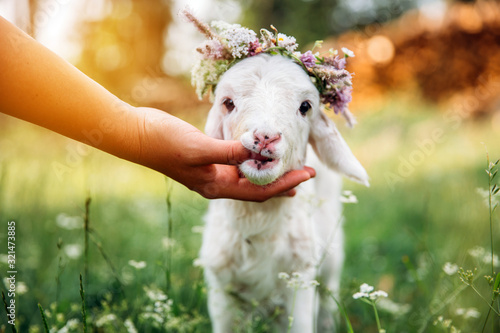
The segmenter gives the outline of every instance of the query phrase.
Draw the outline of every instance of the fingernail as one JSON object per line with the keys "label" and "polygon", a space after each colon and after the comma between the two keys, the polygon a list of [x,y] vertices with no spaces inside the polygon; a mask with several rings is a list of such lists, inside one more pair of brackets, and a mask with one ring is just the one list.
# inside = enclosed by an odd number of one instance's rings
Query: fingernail
{"label": "fingernail", "polygon": [[308,169],[307,170],[311,178],[314,178],[316,175],[316,171],[314,169],[310,168]]}

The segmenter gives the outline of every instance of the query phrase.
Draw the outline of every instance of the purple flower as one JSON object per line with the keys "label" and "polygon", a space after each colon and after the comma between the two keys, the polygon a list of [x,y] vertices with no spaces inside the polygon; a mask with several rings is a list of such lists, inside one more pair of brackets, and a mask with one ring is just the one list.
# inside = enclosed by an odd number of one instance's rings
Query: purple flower
{"label": "purple flower", "polygon": [[310,68],[316,65],[316,58],[312,52],[310,51],[308,51],[301,55],[300,59],[303,64],[308,68]]}
{"label": "purple flower", "polygon": [[254,56],[262,52],[262,46],[259,41],[259,39],[254,40],[256,41],[250,42],[248,52],[249,56]]}
{"label": "purple flower", "polygon": [[203,57],[207,59],[218,60],[230,59],[230,54],[228,50],[221,44],[219,40],[214,40],[210,39],[207,40],[201,45],[197,48],[198,52],[203,55]]}
{"label": "purple flower", "polygon": [[344,113],[344,111],[347,107],[348,103],[352,101],[352,87],[348,86],[345,86],[339,89],[333,89],[322,95],[322,102],[325,104],[329,104],[334,110],[335,114]]}
{"label": "purple flower", "polygon": [[346,65],[346,58],[344,57],[339,57],[337,54],[336,56],[326,57],[325,56],[324,63],[327,65],[333,66],[335,69],[340,70],[344,69]]}

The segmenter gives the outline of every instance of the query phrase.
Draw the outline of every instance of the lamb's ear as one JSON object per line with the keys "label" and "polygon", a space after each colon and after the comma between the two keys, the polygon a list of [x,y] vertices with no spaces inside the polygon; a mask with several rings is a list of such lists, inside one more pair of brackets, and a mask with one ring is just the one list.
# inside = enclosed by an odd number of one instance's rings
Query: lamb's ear
{"label": "lamb's ear", "polygon": [[223,134],[222,122],[223,120],[223,115],[215,104],[214,104],[209,112],[206,123],[205,128],[205,133],[209,136],[218,139],[224,139]]}
{"label": "lamb's ear", "polygon": [[334,123],[322,112],[313,120],[309,140],[320,160],[330,168],[366,186],[369,186],[368,177],[367,173],[360,163],[355,157],[337,129]]}

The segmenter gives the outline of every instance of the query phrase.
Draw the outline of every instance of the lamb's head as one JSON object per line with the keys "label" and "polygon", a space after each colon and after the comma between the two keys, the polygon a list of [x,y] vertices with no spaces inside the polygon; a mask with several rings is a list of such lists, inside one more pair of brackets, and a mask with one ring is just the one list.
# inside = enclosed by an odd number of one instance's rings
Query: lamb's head
{"label": "lamb's head", "polygon": [[216,138],[228,140],[240,140],[244,146],[252,152],[251,158],[239,165],[240,170],[245,177],[255,184],[263,185],[272,182],[288,171],[302,168],[305,162],[307,143],[311,144],[322,161],[331,168],[359,182],[368,185],[368,177],[364,169],[353,155],[333,123],[320,109],[319,93],[310,78],[300,66],[290,59],[282,56],[264,54],[245,59],[233,66],[223,75],[216,88],[214,103],[208,117],[205,130],[208,135]]}

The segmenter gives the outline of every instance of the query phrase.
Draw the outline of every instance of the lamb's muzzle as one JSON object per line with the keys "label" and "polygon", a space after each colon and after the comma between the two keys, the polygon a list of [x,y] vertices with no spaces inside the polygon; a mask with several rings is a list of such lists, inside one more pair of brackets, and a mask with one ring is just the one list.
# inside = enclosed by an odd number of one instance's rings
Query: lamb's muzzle
{"label": "lamb's muzzle", "polygon": [[271,132],[264,132],[256,130],[253,133],[247,132],[241,137],[242,144],[251,151],[251,155],[250,159],[244,162],[246,166],[241,168],[256,168],[257,171],[271,169],[278,165],[280,156],[276,155],[277,149],[277,145],[279,145],[281,141],[281,132],[274,132],[274,134],[268,134]]}

